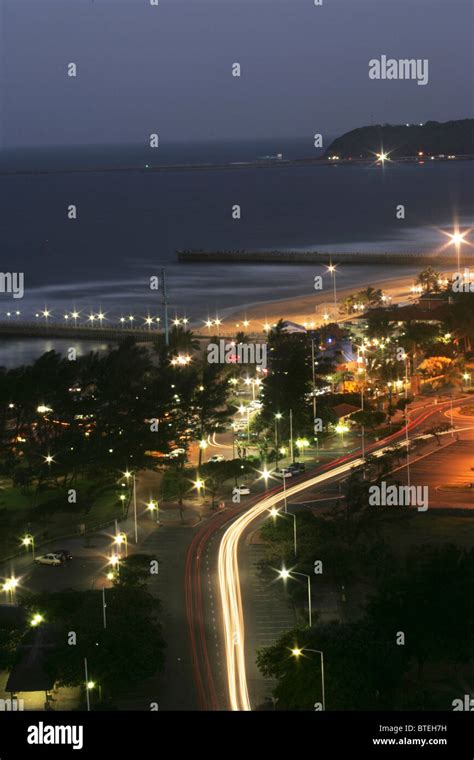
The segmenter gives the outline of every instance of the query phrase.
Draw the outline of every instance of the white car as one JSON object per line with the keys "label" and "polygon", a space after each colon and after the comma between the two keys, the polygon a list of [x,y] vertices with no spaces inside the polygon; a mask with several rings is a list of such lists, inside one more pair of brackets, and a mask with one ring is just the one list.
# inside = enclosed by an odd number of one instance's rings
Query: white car
{"label": "white car", "polygon": [[63,564],[63,560],[61,556],[57,554],[51,553],[39,556],[35,558],[35,563],[43,565],[58,566]]}
{"label": "white car", "polygon": [[234,487],[233,492],[235,494],[237,494],[241,496],[244,495],[250,495],[250,490],[249,486],[243,484],[238,486]]}
{"label": "white car", "polygon": [[210,463],[218,463],[223,462],[225,461],[225,457],[221,455],[215,454],[207,461]]}
{"label": "white car", "polygon": [[276,468],[272,474],[276,477],[281,479],[285,478],[285,479],[293,476],[293,473],[290,469],[286,468]]}
{"label": "white car", "polygon": [[177,448],[175,449],[168,454],[169,458],[175,458],[180,456],[185,455],[186,451],[184,448]]}

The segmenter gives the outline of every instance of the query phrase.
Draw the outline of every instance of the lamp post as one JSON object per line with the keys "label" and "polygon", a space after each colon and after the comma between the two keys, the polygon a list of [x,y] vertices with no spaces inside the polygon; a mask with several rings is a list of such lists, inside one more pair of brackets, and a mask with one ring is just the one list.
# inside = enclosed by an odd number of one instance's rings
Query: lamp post
{"label": "lamp post", "polygon": [[279,516],[284,517],[289,517],[293,518],[293,533],[294,553],[295,559],[297,555],[297,538],[296,519],[296,515],[292,513],[288,513],[286,509],[283,515],[279,510],[274,507],[272,507],[270,511],[270,516],[275,519]]}
{"label": "lamp post", "polygon": [[300,572],[292,571],[283,568],[279,573],[279,578],[285,581],[292,578],[297,575],[303,577],[307,579],[308,599],[308,607],[309,627],[312,628],[312,613],[311,606],[312,608],[311,597],[311,577],[308,575]]}
{"label": "lamp post", "polygon": [[292,655],[297,659],[305,653],[303,652],[311,652],[316,653],[320,655],[321,670],[322,688],[322,708],[325,712],[325,685],[324,662],[324,653],[320,650],[309,648],[300,649],[296,647],[291,650]]}
{"label": "lamp post", "polygon": [[334,306],[337,316],[337,300],[336,279],[336,273],[337,271],[336,266],[331,263],[331,264],[327,266],[327,268],[328,272],[332,274],[333,279],[334,301]]}
{"label": "lamp post", "polygon": [[280,419],[282,419],[283,415],[279,412],[275,414],[275,445],[276,449],[278,447],[279,433],[279,429],[278,424]]}
{"label": "lamp post", "polygon": [[109,564],[111,565],[116,576],[119,577],[120,567],[120,557],[116,554],[114,554],[110,556],[109,560]]}
{"label": "lamp post", "polygon": [[158,502],[152,500],[148,503],[147,508],[150,512],[151,519],[153,520],[153,516],[155,511],[156,511],[156,523],[159,523],[159,509]]}
{"label": "lamp post", "polygon": [[294,460],[294,456],[293,439],[293,415],[292,410],[291,408],[289,413],[290,433],[290,455],[291,461],[293,464]]}
{"label": "lamp post", "polygon": [[125,556],[128,557],[128,542],[127,535],[123,532],[117,534],[114,538],[114,543],[119,547],[123,544],[125,544]]}
{"label": "lamp post", "polygon": [[138,543],[138,533],[137,510],[136,487],[136,478],[135,473],[131,473],[128,469],[123,475],[127,478],[127,482],[132,476],[133,497],[134,517],[134,523],[135,543]]}
{"label": "lamp post", "polygon": [[194,485],[197,491],[199,497],[201,494],[201,488],[203,491],[203,499],[204,501],[205,487],[205,481],[202,479],[198,477],[194,483]]}
{"label": "lamp post", "polygon": [[3,591],[8,594],[8,597],[11,604],[13,604],[14,594],[15,594],[15,590],[19,582],[19,580],[13,576],[6,580],[3,586]]}
{"label": "lamp post", "polygon": [[27,549],[28,552],[30,545],[32,548],[32,558],[34,561],[35,557],[35,542],[34,537],[31,533],[27,533],[22,539],[21,541],[22,545]]}
{"label": "lamp post", "polygon": [[265,467],[262,472],[261,470],[261,478],[264,479],[265,483],[265,489],[267,492],[268,488],[268,481],[271,475],[270,471],[268,471]]}
{"label": "lamp post", "polygon": [[93,682],[89,681],[88,670],[87,658],[84,658],[85,681],[86,693],[86,697],[87,711],[90,711],[90,699],[89,692],[94,686]]}

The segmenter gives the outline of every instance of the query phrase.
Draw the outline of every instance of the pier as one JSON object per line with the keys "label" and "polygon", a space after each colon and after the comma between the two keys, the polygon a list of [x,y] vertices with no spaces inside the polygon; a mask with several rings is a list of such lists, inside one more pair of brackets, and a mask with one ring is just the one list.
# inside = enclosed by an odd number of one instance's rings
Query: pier
{"label": "pier", "polygon": [[164,332],[160,329],[134,328],[109,326],[105,327],[96,327],[92,326],[54,323],[43,323],[20,321],[0,321],[0,337],[36,338],[79,339],[99,342],[103,341],[120,342],[129,337],[141,342],[151,342]]}
{"label": "pier", "polygon": [[[351,252],[286,251],[276,250],[259,251],[239,250],[208,251],[202,250],[178,250],[176,253],[178,261],[184,263],[245,263],[288,264],[292,263],[305,264],[327,264],[330,260],[334,264],[375,264],[413,266],[424,266],[432,265],[454,267],[458,267],[458,260],[455,252],[446,253],[414,252],[369,252],[365,251]],[[468,258],[465,251],[461,257],[460,265],[467,265]],[[472,264],[472,253],[469,259]]]}

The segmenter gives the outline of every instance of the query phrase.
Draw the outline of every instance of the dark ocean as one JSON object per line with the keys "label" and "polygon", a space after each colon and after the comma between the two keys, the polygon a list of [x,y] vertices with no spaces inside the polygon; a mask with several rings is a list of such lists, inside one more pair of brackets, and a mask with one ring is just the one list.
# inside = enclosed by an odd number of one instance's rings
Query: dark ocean
{"label": "dark ocean", "polygon": [[[166,267],[171,314],[201,320],[235,306],[311,293],[313,276],[322,268],[314,265],[201,265],[177,264],[175,251],[180,248],[237,249],[296,249],[330,251],[378,250],[387,251],[420,251],[437,249],[447,241],[441,230],[451,230],[457,221],[462,227],[474,226],[474,163],[453,161],[362,167],[349,166],[248,168],[157,173],[96,171],[82,174],[34,174],[41,170],[143,166],[160,164],[252,161],[259,157],[281,153],[287,158],[303,158],[318,155],[311,145],[300,140],[235,143],[209,143],[169,146],[154,150],[137,146],[98,146],[0,151],[0,272],[25,272],[25,297],[20,301],[0,294],[0,320],[8,310],[21,310],[21,318],[34,319],[35,311],[48,307],[57,319],[74,308],[87,312],[102,309],[112,320],[126,314],[161,314],[160,300],[149,291],[149,277]],[[398,274],[383,267],[347,267],[339,269],[338,288]],[[398,204],[406,205],[406,220],[396,220],[395,209]],[[73,221],[66,218],[69,204],[77,205],[78,218]],[[5,344],[0,345],[0,365],[10,362]],[[231,207],[240,204],[243,218],[232,220]]]}

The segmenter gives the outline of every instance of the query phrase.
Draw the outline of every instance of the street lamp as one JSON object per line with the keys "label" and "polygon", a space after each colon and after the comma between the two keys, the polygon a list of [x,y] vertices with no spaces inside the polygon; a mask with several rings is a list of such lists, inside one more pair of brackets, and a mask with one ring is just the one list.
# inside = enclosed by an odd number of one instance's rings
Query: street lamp
{"label": "street lamp", "polygon": [[299,576],[303,577],[307,579],[308,599],[308,609],[309,627],[312,628],[312,614],[311,591],[311,579],[310,575],[299,572],[292,570],[290,571],[283,567],[278,573],[279,573],[278,577],[285,581],[294,577],[292,576]]}
{"label": "street lamp", "polygon": [[260,473],[260,479],[264,479],[265,483],[265,490],[268,490],[268,481],[271,476],[271,472],[266,468],[264,468]]}
{"label": "street lamp", "polygon": [[114,577],[119,577],[120,569],[120,559],[119,555],[116,554],[112,554],[109,559],[109,564],[112,566],[113,570]]}
{"label": "street lamp", "polygon": [[136,475],[128,470],[124,473],[124,477],[127,478],[127,483],[132,476],[133,495],[134,519],[135,543],[138,543],[138,534],[137,511],[136,486]]}
{"label": "street lamp", "polygon": [[334,301],[334,307],[337,315],[337,301],[336,280],[336,271],[337,273],[336,265],[335,267],[332,263],[326,267],[328,272],[332,275],[333,279]]}
{"label": "street lamp", "polygon": [[325,686],[324,663],[324,655],[322,651],[317,649],[307,648],[301,649],[295,646],[291,651],[292,656],[298,659],[299,657],[304,656],[304,652],[311,652],[316,653],[320,655],[321,668],[322,690],[322,708],[325,712]]}
{"label": "street lamp", "polygon": [[128,542],[127,535],[123,532],[117,534],[114,538],[114,543],[119,547],[121,547],[124,543],[125,545],[125,555],[127,558],[128,554]]}
{"label": "street lamp", "polygon": [[286,512],[283,514],[277,509],[274,507],[270,509],[270,516],[274,518],[274,521],[278,516],[285,517],[289,517],[293,518],[293,533],[294,551],[294,555],[296,559],[297,553],[297,542],[296,519],[296,514]]}
{"label": "street lamp", "polygon": [[13,599],[15,590],[19,583],[19,579],[12,576],[8,579],[5,582],[2,590],[9,595],[10,602],[13,603]]}
{"label": "street lamp", "polygon": [[278,424],[281,419],[282,419],[283,415],[279,412],[275,414],[275,447],[278,447],[279,431]]}
{"label": "street lamp", "polygon": [[147,508],[150,512],[151,519],[153,520],[153,514],[156,509],[156,521],[158,524],[159,520],[159,510],[158,503],[152,500],[148,503]]}
{"label": "street lamp", "polygon": [[203,500],[204,498],[205,480],[202,479],[198,477],[194,483],[194,486],[196,489],[199,497],[201,494],[201,490],[203,490]]}
{"label": "street lamp", "polygon": [[33,561],[35,558],[35,542],[34,537],[31,533],[27,533],[21,540],[21,544],[27,549],[28,552],[30,545],[32,548],[32,555]]}
{"label": "street lamp", "polygon": [[30,622],[30,627],[35,627],[39,625],[40,623],[44,622],[44,617],[41,613],[36,613],[32,618]]}

